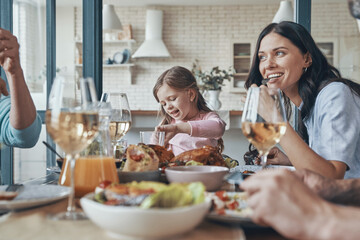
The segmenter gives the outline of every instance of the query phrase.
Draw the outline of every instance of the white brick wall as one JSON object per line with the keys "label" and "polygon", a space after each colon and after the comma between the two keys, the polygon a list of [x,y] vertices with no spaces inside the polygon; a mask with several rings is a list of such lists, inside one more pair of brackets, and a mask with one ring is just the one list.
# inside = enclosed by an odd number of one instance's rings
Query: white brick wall
{"label": "white brick wall", "polygon": [[[223,68],[228,68],[231,64],[231,56],[230,49],[232,41],[244,39],[251,39],[255,42],[259,33],[272,19],[278,8],[278,4],[265,4],[261,5],[221,6],[163,6],[151,7],[164,10],[163,25],[163,39],[173,58],[168,59],[144,59],[132,60],[136,65],[133,69],[132,85],[127,80],[127,71],[121,68],[115,70],[103,69],[104,83],[104,92],[116,89],[127,93],[132,110],[157,110],[158,106],[152,95],[152,88],[160,74],[167,69],[176,65],[180,65],[190,69],[195,58],[199,59],[203,70],[210,70],[214,65]],[[355,20],[349,14],[346,1],[342,3],[329,3],[325,5],[312,4],[312,31],[315,37],[329,37],[352,36],[358,34]],[[114,1],[116,11],[122,23],[132,25],[135,42],[133,51],[137,49],[144,40],[145,34],[146,7],[124,7],[116,6],[116,1]],[[241,108],[240,100],[241,94],[229,93],[229,86],[225,86],[220,96],[224,110],[237,110]],[[76,9],[76,26],[75,33],[81,36],[82,22],[81,9]],[[121,51],[124,46],[115,47],[104,50],[104,57],[111,56],[116,51]]]}

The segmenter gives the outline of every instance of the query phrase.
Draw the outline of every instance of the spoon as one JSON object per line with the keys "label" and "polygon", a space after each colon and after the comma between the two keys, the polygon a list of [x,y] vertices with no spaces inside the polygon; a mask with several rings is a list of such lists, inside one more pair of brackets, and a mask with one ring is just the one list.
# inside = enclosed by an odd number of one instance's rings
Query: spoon
{"label": "spoon", "polygon": [[41,142],[50,150],[54,153],[62,160],[64,160],[64,159],[60,154],[56,152],[57,151],[46,142],[44,141]]}

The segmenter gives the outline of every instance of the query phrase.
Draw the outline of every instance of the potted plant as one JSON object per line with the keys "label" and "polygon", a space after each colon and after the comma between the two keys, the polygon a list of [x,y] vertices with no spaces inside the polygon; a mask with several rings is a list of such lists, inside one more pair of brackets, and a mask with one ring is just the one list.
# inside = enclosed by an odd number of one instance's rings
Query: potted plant
{"label": "potted plant", "polygon": [[217,66],[212,68],[210,72],[205,71],[203,72],[201,68],[197,59],[196,58],[192,67],[192,71],[198,83],[199,88],[202,92],[206,91],[209,95],[209,102],[210,107],[214,110],[219,110],[221,106],[221,102],[219,100],[219,96],[221,89],[221,87],[225,85],[224,82],[225,80],[230,81],[233,76],[233,68],[231,67],[227,70],[222,70]]}

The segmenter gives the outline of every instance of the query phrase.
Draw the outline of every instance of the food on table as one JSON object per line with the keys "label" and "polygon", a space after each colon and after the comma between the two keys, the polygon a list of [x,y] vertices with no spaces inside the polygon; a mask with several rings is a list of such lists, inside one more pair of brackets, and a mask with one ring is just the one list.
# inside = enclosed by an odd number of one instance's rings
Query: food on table
{"label": "food on table", "polygon": [[210,198],[212,201],[212,212],[219,215],[228,215],[244,217],[250,217],[252,213],[252,209],[247,205],[247,194],[244,192],[232,192],[222,191],[219,191],[211,193],[206,193],[206,196]]}
{"label": "food on table", "polygon": [[153,145],[151,144],[147,146],[151,147],[154,151],[155,151],[159,159],[159,167],[162,168],[164,166],[166,166],[166,163],[171,161],[171,159],[175,157],[172,151],[171,150],[167,150],[165,147],[158,145]]}
{"label": "food on table", "polygon": [[222,154],[223,160],[224,158],[225,163],[228,168],[233,168],[239,165],[239,162],[236,160],[228,156],[229,155]]}
{"label": "food on table", "polygon": [[255,172],[254,171],[246,170],[241,173],[246,174],[254,174]]}
{"label": "food on table", "polygon": [[169,167],[173,166],[190,165],[194,165],[200,163],[203,165],[223,166],[227,167],[227,166],[222,156],[216,147],[206,146],[202,147],[204,148],[200,148],[187,151],[180,154],[176,156],[167,164]]}
{"label": "food on table", "polygon": [[124,166],[123,171],[150,171],[157,170],[159,166],[159,159],[157,155],[153,149],[146,145],[142,144],[138,145],[129,145],[126,152],[126,157],[127,159]]}
{"label": "food on table", "polygon": [[185,206],[202,203],[205,199],[205,187],[201,182],[185,183],[173,183],[168,185],[163,183],[147,181],[140,182],[135,182],[124,184],[112,183],[99,192],[95,194],[95,201],[109,205],[134,206],[138,206],[141,208],[172,208]]}
{"label": "food on table", "polygon": [[0,191],[0,200],[11,200],[15,198],[18,194],[18,192],[14,192]]}

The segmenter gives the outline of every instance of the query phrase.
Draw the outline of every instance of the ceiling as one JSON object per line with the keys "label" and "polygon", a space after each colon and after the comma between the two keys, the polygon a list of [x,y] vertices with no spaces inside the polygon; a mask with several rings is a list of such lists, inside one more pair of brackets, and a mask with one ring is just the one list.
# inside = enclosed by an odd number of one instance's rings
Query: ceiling
{"label": "ceiling", "polygon": [[[177,5],[181,6],[188,5],[232,5],[265,4],[269,4],[280,3],[280,0],[130,0],[103,0],[103,4],[111,4],[119,6],[138,6],[161,5],[171,5],[175,6]],[[59,6],[82,5],[82,0],[59,0],[61,1],[56,1],[56,5]],[[312,0],[313,3],[319,3],[342,2],[346,0]]]}

